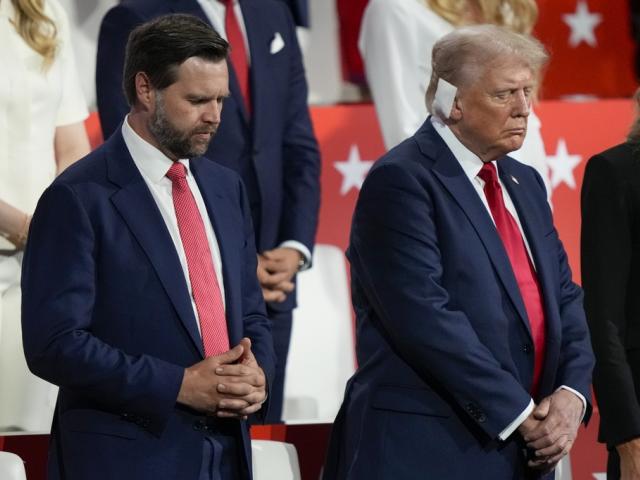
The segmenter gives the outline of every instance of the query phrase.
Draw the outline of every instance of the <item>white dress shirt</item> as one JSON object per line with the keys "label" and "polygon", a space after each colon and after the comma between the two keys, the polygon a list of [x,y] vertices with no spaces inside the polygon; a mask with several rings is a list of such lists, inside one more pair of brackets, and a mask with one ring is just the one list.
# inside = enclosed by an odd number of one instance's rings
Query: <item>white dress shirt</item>
{"label": "white dress shirt", "polygon": [[[193,310],[197,323],[198,328],[200,331],[200,323],[190,280],[186,255],[181,238],[172,197],[172,181],[165,175],[174,162],[159,150],[138,135],[129,124],[127,116],[122,126],[122,136],[134,162],[151,193],[161,214],[177,252],[191,300]],[[189,168],[189,160],[184,158],[179,160],[186,168],[186,179],[203,221],[215,271],[222,297],[223,305],[225,305],[225,295],[220,248],[202,196],[196,181]]]}
{"label": "white dress shirt", "polygon": [[[432,116],[430,120],[435,129],[458,161],[486,209],[495,224],[484,190],[484,182],[478,175],[484,163],[480,158],[463,145],[450,129],[436,117]],[[498,174],[498,180],[500,184],[504,202],[506,208],[515,220],[526,247],[530,259],[535,269],[535,262],[530,249],[527,238],[522,227],[517,211],[502,181]],[[500,440],[506,440],[528,417],[536,406],[532,398],[525,410],[512,421],[499,435]],[[586,400],[583,395],[571,388],[563,385],[559,387],[570,391],[579,397],[583,405],[583,417],[586,410]],[[499,162],[493,161],[498,173],[499,171]]]}
{"label": "white dress shirt", "polygon": [[[225,20],[226,6],[221,2],[217,0],[197,0],[215,30],[226,40],[228,40],[225,27]],[[304,264],[299,270],[305,270],[311,266],[311,253],[305,245],[295,240],[288,240],[281,243],[279,247],[293,248],[302,254],[304,258]],[[233,3],[234,12],[239,23],[245,44],[248,64],[250,67],[251,57],[244,19],[238,0],[234,0]]]}

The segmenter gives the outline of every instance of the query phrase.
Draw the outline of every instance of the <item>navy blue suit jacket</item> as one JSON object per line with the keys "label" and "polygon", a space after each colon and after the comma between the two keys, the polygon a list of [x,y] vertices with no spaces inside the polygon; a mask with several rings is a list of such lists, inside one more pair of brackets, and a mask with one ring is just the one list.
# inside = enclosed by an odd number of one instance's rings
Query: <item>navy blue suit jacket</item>
{"label": "navy blue suit jacket", "polygon": [[[325,479],[416,479],[505,479],[526,478],[525,465],[517,432],[504,442],[497,440],[500,433],[528,406],[534,367],[533,343],[523,302],[506,253],[489,214],[461,166],[428,120],[414,136],[397,146],[374,165],[362,188],[353,220],[348,256],[351,263],[353,301],[357,317],[357,353],[359,368],[347,387],[344,402],[334,427]],[[566,255],[553,224],[542,181],[533,169],[506,156],[498,161],[500,174],[516,208],[530,246],[544,298],[547,327],[545,364],[537,401],[562,385],[570,386],[589,399],[593,358],[583,311],[581,289],[572,282]]]}
{"label": "navy blue suit jacket", "polygon": [[[201,464],[204,416],[176,403],[185,368],[203,359],[203,348],[183,271],[175,247],[155,202],[118,132],[98,149],[63,173],[44,193],[37,206],[24,259],[22,283],[24,347],[28,365],[35,374],[61,387],[52,432],[52,450],[49,460],[49,478],[76,479],[197,479]],[[230,343],[235,346],[244,335],[251,338],[253,351],[268,380],[273,377],[274,361],[272,342],[260,288],[255,277],[256,259],[251,223],[241,181],[235,173],[201,157],[189,162],[199,186],[220,245]],[[237,433],[250,466],[250,445],[246,423],[237,420]]]}
{"label": "navy blue suit jacket", "polygon": [[[291,15],[286,5],[277,0],[239,0],[247,32],[251,61],[250,78],[252,114],[247,113],[232,66],[229,64],[231,97],[225,101],[220,127],[207,152],[207,157],[238,172],[244,181],[250,201],[258,251],[270,249],[287,240],[298,240],[312,252],[318,219],[320,158],[307,107],[307,86],[300,52]],[[171,13],[190,13],[210,23],[196,0],[125,0],[108,12],[102,22],[98,48],[96,80],[99,114],[105,138],[113,132],[129,110],[122,91],[122,75],[126,42],[130,32],[135,26],[158,16]],[[269,49],[277,33],[284,40],[284,48],[272,54]],[[293,308],[293,295],[289,300],[276,308],[286,310]]]}
{"label": "navy blue suit jacket", "polygon": [[309,15],[308,0],[280,0],[285,2],[290,8],[295,21],[296,25],[306,27],[310,27]]}

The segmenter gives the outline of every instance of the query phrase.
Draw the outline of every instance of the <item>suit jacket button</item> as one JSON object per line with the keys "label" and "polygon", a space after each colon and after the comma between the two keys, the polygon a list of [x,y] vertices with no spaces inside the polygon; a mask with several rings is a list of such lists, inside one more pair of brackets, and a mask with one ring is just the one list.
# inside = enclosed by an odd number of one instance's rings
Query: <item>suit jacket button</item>
{"label": "suit jacket button", "polygon": [[531,353],[532,349],[531,345],[529,344],[524,344],[523,347],[523,352],[526,353]]}
{"label": "suit jacket button", "polygon": [[195,422],[193,426],[194,430],[198,431],[203,430],[206,426],[204,421],[200,420],[199,420]]}
{"label": "suit jacket button", "polygon": [[479,423],[484,423],[487,419],[486,415],[484,413],[480,412],[478,412],[478,414],[476,418]]}

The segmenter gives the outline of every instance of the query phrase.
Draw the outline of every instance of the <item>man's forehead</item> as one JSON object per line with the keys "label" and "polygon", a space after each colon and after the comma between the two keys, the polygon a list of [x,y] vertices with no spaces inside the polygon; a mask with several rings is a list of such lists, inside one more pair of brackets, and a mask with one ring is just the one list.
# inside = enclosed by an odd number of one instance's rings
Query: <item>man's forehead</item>
{"label": "man's forehead", "polygon": [[499,60],[487,65],[479,77],[480,81],[487,83],[516,85],[525,84],[530,87],[536,83],[536,76],[533,69],[522,60]]}

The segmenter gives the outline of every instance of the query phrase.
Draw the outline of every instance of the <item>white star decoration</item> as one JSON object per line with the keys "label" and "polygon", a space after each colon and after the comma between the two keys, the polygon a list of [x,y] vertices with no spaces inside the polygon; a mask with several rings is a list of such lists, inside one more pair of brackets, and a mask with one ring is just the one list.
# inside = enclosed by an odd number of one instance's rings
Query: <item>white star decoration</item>
{"label": "white star decoration", "polygon": [[349,155],[347,161],[338,162],[338,161],[334,162],[334,167],[343,175],[343,179],[340,191],[341,195],[348,193],[353,187],[360,191],[366,175],[374,162],[373,161],[361,160],[360,152],[357,145],[353,145],[351,145]]}
{"label": "white star decoration", "polygon": [[602,22],[602,15],[598,13],[591,13],[585,0],[578,0],[575,13],[567,14],[562,15],[563,21],[571,28],[571,33],[568,44],[572,47],[577,47],[580,43],[584,42],[593,47],[597,47],[597,41],[594,30],[597,25]]}
{"label": "white star decoration", "polygon": [[574,168],[579,165],[582,160],[582,156],[568,153],[566,142],[564,138],[560,138],[557,145],[555,155],[547,155],[547,163],[550,170],[551,178],[551,188],[554,189],[563,182],[572,189],[576,189],[576,183],[573,174]]}

